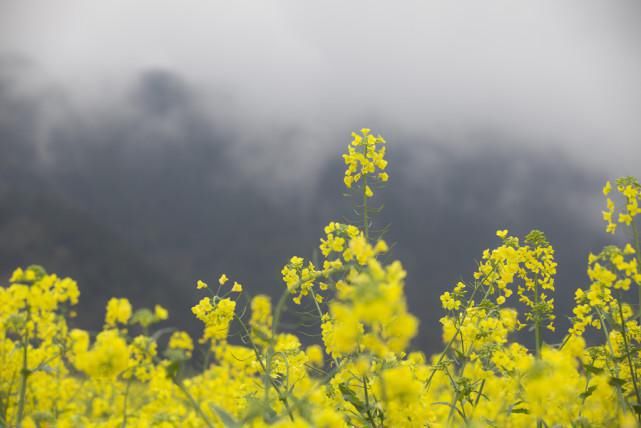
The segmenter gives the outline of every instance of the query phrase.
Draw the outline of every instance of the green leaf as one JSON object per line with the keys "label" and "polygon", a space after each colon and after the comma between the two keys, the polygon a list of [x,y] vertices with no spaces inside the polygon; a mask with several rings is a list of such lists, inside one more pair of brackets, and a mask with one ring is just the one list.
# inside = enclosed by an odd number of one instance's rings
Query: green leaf
{"label": "green leaf", "polygon": [[209,405],[212,411],[216,413],[221,420],[224,426],[228,428],[241,428],[240,422],[236,421],[234,417],[225,411],[225,410],[218,406],[210,403]]}
{"label": "green leaf", "polygon": [[243,421],[247,426],[247,422],[251,421],[255,418],[259,417],[263,419],[267,424],[275,423],[278,419],[278,415],[274,409],[273,409],[263,401],[251,396],[246,396],[245,398],[247,401],[247,410],[245,415]]}
{"label": "green leaf", "polygon": [[465,362],[467,359],[466,355],[462,352],[459,350],[455,350],[455,354],[458,361],[461,362]]}
{"label": "green leaf", "polygon": [[621,386],[625,384],[627,382],[623,379],[614,377],[611,377],[608,383],[613,386]]}
{"label": "green leaf", "polygon": [[597,388],[597,386],[595,385],[591,385],[591,386],[587,388],[588,389],[579,395],[579,396],[581,399],[585,399],[592,395],[592,394]]}
{"label": "green leaf", "polygon": [[360,400],[350,388],[343,384],[340,384],[339,387],[344,399],[354,405],[359,412],[363,413],[367,411],[365,404]]}
{"label": "green leaf", "polygon": [[271,336],[267,334],[263,331],[261,329],[254,328],[253,327],[252,332],[258,339],[265,341],[267,341],[271,340]]}
{"label": "green leaf", "polygon": [[604,370],[603,368],[599,368],[592,365],[584,365],[584,368],[586,372],[594,374],[601,374]]}
{"label": "green leaf", "polygon": [[179,361],[172,361],[166,366],[165,371],[168,377],[175,380],[180,370],[180,365]]}

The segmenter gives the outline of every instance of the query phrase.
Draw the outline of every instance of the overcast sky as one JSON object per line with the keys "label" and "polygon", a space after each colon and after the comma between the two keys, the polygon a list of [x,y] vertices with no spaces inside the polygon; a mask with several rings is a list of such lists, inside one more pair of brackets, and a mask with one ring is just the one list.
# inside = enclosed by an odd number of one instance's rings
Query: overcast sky
{"label": "overcast sky", "polygon": [[119,91],[126,92],[139,71],[158,68],[175,72],[187,81],[202,104],[214,114],[222,114],[241,131],[245,140],[255,142],[269,141],[260,137],[276,127],[296,127],[300,133],[301,153],[315,153],[326,135],[343,135],[349,129],[367,125],[385,134],[390,129],[451,144],[475,144],[482,133],[498,134],[503,141],[556,155],[561,153],[590,167],[604,166],[608,175],[637,174],[641,156],[641,2],[635,1],[425,1],[283,1],[139,0],[79,1],[0,0],[0,53],[20,54],[35,62],[46,78],[69,89],[79,106],[118,102]]}

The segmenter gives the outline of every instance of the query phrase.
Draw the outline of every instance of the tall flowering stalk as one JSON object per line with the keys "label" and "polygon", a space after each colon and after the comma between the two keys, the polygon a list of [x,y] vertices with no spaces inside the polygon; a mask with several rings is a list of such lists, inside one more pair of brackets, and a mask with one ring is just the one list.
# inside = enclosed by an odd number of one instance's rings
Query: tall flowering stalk
{"label": "tall flowering stalk", "polygon": [[378,184],[385,183],[389,180],[389,174],[385,171],[388,163],[385,159],[386,147],[386,141],[379,135],[372,134],[370,129],[364,128],[360,130],[360,134],[352,133],[352,141],[348,147],[348,154],[343,154],[343,158],[347,167],[344,177],[344,183],[348,189],[352,189],[353,186],[360,190],[362,198],[362,204],[360,208],[362,212],[362,228],[366,239],[369,239],[370,227],[370,209],[368,206],[368,199],[374,196],[373,187]]}

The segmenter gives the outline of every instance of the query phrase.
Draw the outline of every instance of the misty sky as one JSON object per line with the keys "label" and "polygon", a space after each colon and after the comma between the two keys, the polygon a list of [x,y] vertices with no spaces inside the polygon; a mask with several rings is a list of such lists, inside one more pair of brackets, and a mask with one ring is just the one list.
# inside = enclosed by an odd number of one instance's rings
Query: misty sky
{"label": "misty sky", "polygon": [[204,111],[236,128],[241,142],[269,144],[282,129],[296,133],[294,148],[303,171],[313,167],[315,156],[325,148],[329,139],[344,138],[349,130],[367,125],[404,143],[403,135],[423,136],[453,145],[477,144],[483,132],[500,136],[504,144],[519,145],[583,162],[590,167],[604,167],[607,174],[621,175],[634,172],[641,159],[641,3],[634,1],[565,1],[521,2],[492,0],[473,2],[429,1],[386,2],[342,1],[307,2],[295,1],[161,1],[155,0],[73,1],[3,0],[0,4],[0,52],[18,54],[34,61],[40,71],[39,82],[50,81],[63,85],[71,102],[83,109],[122,103],[121,95],[128,90],[134,75],[149,68],[174,71],[190,83]]}

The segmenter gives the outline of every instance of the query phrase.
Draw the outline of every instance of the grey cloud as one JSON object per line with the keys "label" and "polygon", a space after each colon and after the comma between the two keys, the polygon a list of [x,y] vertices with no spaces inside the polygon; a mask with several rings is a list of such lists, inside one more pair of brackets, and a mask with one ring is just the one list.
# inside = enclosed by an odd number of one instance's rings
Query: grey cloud
{"label": "grey cloud", "polygon": [[[233,124],[238,131],[236,149],[241,156],[251,145],[273,143],[295,134],[296,142],[286,156],[293,156],[300,167],[292,179],[318,167],[312,159],[333,154],[332,140],[343,138],[350,129],[368,125],[388,134],[399,128],[409,134],[424,134],[463,148],[484,143],[476,135],[486,129],[504,136],[507,146],[519,146],[553,155],[560,153],[589,167],[613,174],[635,173],[640,161],[641,67],[641,10],[637,1],[606,2],[588,1],[517,3],[505,0],[460,3],[443,1],[375,2],[221,2],[184,1],[179,3],[146,1],[79,2],[68,0],[45,5],[30,0],[3,2],[0,50],[21,52],[42,64],[47,73],[67,88],[76,102],[90,106],[114,97],[141,69],[158,68],[176,71],[193,85],[207,114]],[[221,93],[234,100],[221,109],[218,100]],[[249,164],[248,170],[264,170],[266,166]],[[274,151],[290,146],[286,144],[261,150]],[[268,132],[278,138],[264,138]]]}

